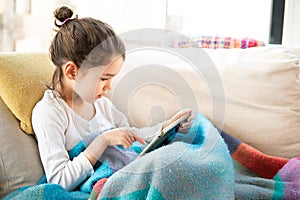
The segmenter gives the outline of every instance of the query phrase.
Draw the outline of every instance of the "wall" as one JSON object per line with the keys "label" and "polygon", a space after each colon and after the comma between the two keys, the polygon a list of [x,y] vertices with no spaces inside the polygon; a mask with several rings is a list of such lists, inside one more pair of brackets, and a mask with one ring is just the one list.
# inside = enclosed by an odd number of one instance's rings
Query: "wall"
{"label": "wall", "polygon": [[255,39],[268,43],[269,38],[270,20],[272,0],[192,0],[168,0],[168,15],[181,19],[182,24],[178,26],[182,30],[178,30],[182,33],[189,36],[202,35],[211,35],[213,36],[218,35],[223,37],[227,36],[239,38],[249,37]]}
{"label": "wall", "polygon": [[[204,35],[215,35],[236,37],[239,38],[248,37],[268,42],[270,23],[271,0],[245,0],[243,1],[237,0],[160,0],[59,0],[0,0],[0,28],[4,29],[0,32],[0,51],[21,50],[36,50],[48,48],[50,42],[53,25],[52,13],[55,7],[62,4],[74,4],[80,17],[87,16],[99,18],[113,26],[118,33],[121,33],[140,28],[164,28],[174,30],[189,36]],[[300,47],[300,0],[286,0],[283,36],[283,44],[287,46],[296,47]],[[29,12],[26,11],[28,8],[24,2],[30,2],[31,8]],[[15,11],[13,4],[19,5]]]}
{"label": "wall", "polygon": [[284,24],[283,35],[282,44],[289,47],[300,47],[300,1],[298,0],[286,0],[285,5],[285,13]]}
{"label": "wall", "polygon": [[84,17],[92,17],[97,18],[109,24],[119,33],[123,33],[132,30],[143,28],[164,28],[165,24],[166,8],[166,0],[115,0],[111,1],[105,0],[83,0],[81,1],[77,1],[77,12],[79,16]]}

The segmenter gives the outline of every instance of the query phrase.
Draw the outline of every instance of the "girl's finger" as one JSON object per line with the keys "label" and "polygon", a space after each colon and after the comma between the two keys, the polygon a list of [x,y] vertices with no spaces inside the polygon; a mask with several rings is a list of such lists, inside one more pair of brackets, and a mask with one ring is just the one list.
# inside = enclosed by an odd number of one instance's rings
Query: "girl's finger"
{"label": "girl's finger", "polygon": [[133,135],[135,139],[135,141],[137,141],[141,143],[142,144],[146,144],[146,142],[136,134],[134,132]]}
{"label": "girl's finger", "polygon": [[181,116],[188,114],[191,114],[192,113],[192,109],[184,109],[186,110],[182,111],[182,115]]}
{"label": "girl's finger", "polygon": [[124,134],[125,132],[127,139],[129,139],[129,141],[134,142],[135,140],[134,136],[133,135],[131,130],[130,129],[130,128],[125,127],[120,129]]}
{"label": "girl's finger", "polygon": [[133,143],[135,141],[135,137],[130,133],[129,132],[126,136],[128,141],[130,141],[130,143]]}
{"label": "girl's finger", "polygon": [[125,138],[124,137],[121,143],[123,143],[121,145],[125,148],[129,148],[131,145],[131,143]]}
{"label": "girl's finger", "polygon": [[192,125],[191,123],[185,123],[184,126],[182,126],[180,127],[178,132],[186,133],[189,132]]}
{"label": "girl's finger", "polygon": [[188,122],[182,122],[180,126],[180,127],[185,128],[186,127],[190,127],[191,126],[191,122],[187,121]]}
{"label": "girl's finger", "polygon": [[181,128],[177,131],[181,133],[185,133],[189,132],[190,129],[185,128]]}
{"label": "girl's finger", "polygon": [[187,121],[191,122],[191,120],[192,122],[195,116],[191,113],[192,114],[188,117]]}

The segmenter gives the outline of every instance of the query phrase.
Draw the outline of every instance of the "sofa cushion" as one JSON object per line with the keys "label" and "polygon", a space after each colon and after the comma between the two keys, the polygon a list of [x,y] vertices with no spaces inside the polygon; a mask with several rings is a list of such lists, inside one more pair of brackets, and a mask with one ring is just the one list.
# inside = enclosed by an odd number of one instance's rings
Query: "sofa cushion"
{"label": "sofa cushion", "polygon": [[37,102],[42,96],[45,89],[51,78],[54,68],[51,63],[46,52],[33,53],[8,52],[10,53],[0,53],[0,95],[6,104],[12,112],[20,121],[20,125],[23,130],[27,133],[33,133],[31,125],[31,112],[33,108]]}
{"label": "sofa cushion", "polygon": [[[246,49],[207,49],[203,50],[209,57],[210,61],[204,56],[199,55],[204,64],[213,62],[222,82],[222,88],[214,78],[198,72],[179,56],[158,50],[152,51],[148,49],[136,51],[127,55],[125,65],[120,74],[115,79],[113,83],[114,90],[109,94],[116,106],[127,115],[133,125],[141,126],[154,124],[169,117],[182,107],[191,107],[196,112],[203,113],[218,126],[227,132],[267,154],[276,156],[291,157],[299,156],[300,142],[300,100],[299,60],[291,49],[280,46],[268,46]],[[213,94],[210,89],[218,86],[220,90]],[[213,118],[214,113],[219,114],[219,118]],[[222,99],[222,91],[226,97]],[[204,71],[210,68],[203,68]],[[213,99],[218,103],[214,104]]]}
{"label": "sofa cushion", "polygon": [[37,145],[34,137],[31,135],[24,134],[19,127],[19,123],[4,103],[0,97],[0,128],[1,126],[0,135],[0,145],[1,149],[0,154],[0,200],[5,195],[12,191],[17,189],[23,186],[32,185],[36,184],[44,174],[42,165],[39,156]]}
{"label": "sofa cushion", "polygon": [[255,48],[242,51],[234,50],[229,53],[224,51],[207,52],[215,62],[223,81],[224,88],[226,93],[226,105],[224,130],[267,154],[286,157],[290,158],[299,156],[300,142],[299,127],[300,129],[300,85],[299,74],[300,70],[299,59],[291,49],[279,46],[270,46],[266,48]]}

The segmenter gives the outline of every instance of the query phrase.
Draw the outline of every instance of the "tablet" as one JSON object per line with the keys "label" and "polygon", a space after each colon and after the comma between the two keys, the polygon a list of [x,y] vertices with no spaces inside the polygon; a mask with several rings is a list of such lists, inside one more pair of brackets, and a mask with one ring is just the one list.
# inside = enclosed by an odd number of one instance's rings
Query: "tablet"
{"label": "tablet", "polygon": [[172,123],[168,126],[159,131],[160,132],[156,134],[158,135],[143,149],[143,151],[137,156],[140,157],[151,151],[167,144],[174,138],[178,130],[180,123],[186,121],[190,114],[188,112],[187,114],[178,119]]}

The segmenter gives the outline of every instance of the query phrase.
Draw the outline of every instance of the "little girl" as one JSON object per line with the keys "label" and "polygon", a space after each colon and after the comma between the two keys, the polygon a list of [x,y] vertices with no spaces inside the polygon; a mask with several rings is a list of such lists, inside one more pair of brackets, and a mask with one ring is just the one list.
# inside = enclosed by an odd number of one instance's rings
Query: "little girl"
{"label": "little girl", "polygon": [[[69,191],[75,188],[95,172],[93,168],[97,161],[122,157],[127,158],[120,162],[116,161],[113,167],[117,170],[123,167],[136,158],[129,148],[133,142],[137,141],[144,144],[154,138],[157,132],[183,115],[189,113],[189,119],[180,125],[179,132],[185,133],[189,131],[193,117],[190,110],[175,115],[170,119],[154,126],[140,129],[132,127],[130,129],[126,117],[114,107],[110,100],[105,97],[106,92],[111,89],[112,78],[117,75],[121,68],[125,58],[125,48],[123,43],[108,24],[92,18],[79,18],[73,14],[72,10],[64,6],[55,10],[55,25],[59,28],[49,48],[51,60],[56,66],[51,85],[45,92],[43,97],[36,105],[32,114],[32,123],[38,144],[40,155],[48,183],[57,183]],[[82,140],[88,140],[88,147],[72,160],[69,155],[69,151]],[[119,144],[125,148],[118,148]]]}

